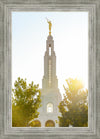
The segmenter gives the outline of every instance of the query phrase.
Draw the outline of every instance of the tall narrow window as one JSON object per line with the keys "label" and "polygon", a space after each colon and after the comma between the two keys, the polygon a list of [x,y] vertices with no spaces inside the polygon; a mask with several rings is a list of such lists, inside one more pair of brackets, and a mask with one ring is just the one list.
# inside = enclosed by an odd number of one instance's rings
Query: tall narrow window
{"label": "tall narrow window", "polygon": [[51,47],[49,47],[49,56],[51,56]]}
{"label": "tall narrow window", "polygon": [[49,88],[51,85],[51,59],[49,59]]}

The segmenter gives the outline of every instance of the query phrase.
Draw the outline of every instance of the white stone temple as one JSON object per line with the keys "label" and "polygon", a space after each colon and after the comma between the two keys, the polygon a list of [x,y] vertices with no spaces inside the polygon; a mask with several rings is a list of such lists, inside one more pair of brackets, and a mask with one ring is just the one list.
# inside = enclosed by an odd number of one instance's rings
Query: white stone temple
{"label": "white stone temple", "polygon": [[[56,57],[54,49],[54,42],[53,38],[51,34],[51,31],[50,24],[49,25],[49,34],[46,41],[46,50],[44,58],[44,75],[42,81],[41,97],[42,103],[41,101],[42,105],[42,106],[39,110],[40,113],[38,119],[41,124],[41,127],[57,127],[59,126],[57,122],[56,124],[56,119],[58,122],[58,116],[60,115],[59,111],[58,106],[61,100],[62,100],[61,95],[58,88],[58,80],[56,74]],[[48,23],[52,23],[50,21]]]}

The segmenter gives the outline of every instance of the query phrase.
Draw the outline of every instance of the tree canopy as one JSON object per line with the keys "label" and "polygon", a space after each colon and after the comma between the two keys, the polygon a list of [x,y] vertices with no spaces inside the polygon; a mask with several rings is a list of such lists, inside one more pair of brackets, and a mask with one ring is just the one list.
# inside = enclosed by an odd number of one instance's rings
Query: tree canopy
{"label": "tree canopy", "polygon": [[35,85],[32,81],[31,83],[27,85],[26,78],[25,80],[20,78],[20,77],[15,81],[14,85],[14,89],[12,89],[12,126],[15,127],[24,127],[28,126],[28,123],[32,120],[33,120],[38,117],[39,114],[38,109],[41,105],[41,98],[40,100],[41,93],[39,87],[39,85]]}
{"label": "tree canopy", "polygon": [[74,79],[68,78],[70,79],[66,80],[67,85],[66,87],[64,86],[65,91],[64,98],[60,103],[58,107],[59,107],[59,110],[61,114],[62,115],[58,117],[59,121],[59,126],[62,127],[67,127],[71,125],[71,126],[76,127],[84,127],[88,126],[88,90],[86,89],[84,89],[83,83],[80,81],[76,79]]}

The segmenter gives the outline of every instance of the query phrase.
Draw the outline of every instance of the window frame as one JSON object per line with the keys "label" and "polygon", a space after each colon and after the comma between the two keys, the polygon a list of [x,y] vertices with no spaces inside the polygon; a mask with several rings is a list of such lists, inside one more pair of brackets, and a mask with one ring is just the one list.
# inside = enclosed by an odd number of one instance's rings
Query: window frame
{"label": "window frame", "polygon": [[[30,138],[40,138],[40,136],[47,139],[51,137],[54,138],[62,137],[65,138],[73,138],[74,135],[77,139],[80,139],[81,134],[81,138],[88,137],[88,139],[95,139],[100,137],[99,129],[100,127],[99,123],[100,123],[99,119],[98,119],[100,111],[99,106],[100,102],[99,101],[99,93],[100,89],[99,85],[100,81],[99,76],[99,69],[100,65],[99,61],[100,57],[99,51],[100,53],[99,46],[100,42],[99,38],[100,37],[96,38],[100,33],[99,24],[100,16],[99,18],[100,10],[100,9],[98,5],[100,5],[100,1],[98,0],[94,1],[94,2],[90,0],[86,1],[86,2],[82,0],[76,1],[72,0],[70,3],[69,0],[63,1],[54,1],[50,2],[49,0],[46,2],[44,0],[40,1],[40,0],[36,2],[35,0],[29,1],[31,0],[27,1],[20,0],[20,1],[15,0],[9,1],[11,0],[5,1],[0,0],[0,22],[1,20],[0,25],[1,32],[0,30],[1,45],[0,49],[1,54],[1,58],[0,60],[1,64],[0,71],[1,81],[0,88],[1,88],[0,92],[1,98],[0,96],[1,102],[1,115],[0,119],[1,123],[0,122],[1,130],[1,139],[3,138],[3,139],[7,137],[12,138],[13,135],[13,139],[17,136],[22,137],[20,136],[26,137],[26,135]],[[11,15],[12,11],[87,11],[89,14],[89,121],[89,127],[85,128],[81,127],[82,128],[66,128],[68,127],[62,128],[26,128],[12,128],[11,119],[12,119],[11,114],[11,56],[12,52],[11,43]],[[97,18],[96,20],[96,16],[97,14]],[[97,114],[96,112],[97,109]]]}

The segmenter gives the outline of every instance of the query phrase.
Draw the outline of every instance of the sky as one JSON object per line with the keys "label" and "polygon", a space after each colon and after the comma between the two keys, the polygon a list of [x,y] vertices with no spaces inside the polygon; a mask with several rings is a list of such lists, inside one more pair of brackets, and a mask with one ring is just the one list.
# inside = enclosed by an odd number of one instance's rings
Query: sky
{"label": "sky", "polygon": [[71,78],[75,79],[75,78],[79,79],[83,81],[84,87],[88,89],[88,12],[12,12],[12,87],[14,84],[15,80],[19,77],[23,78],[24,79],[26,78],[29,84],[32,80],[35,84],[39,84],[39,87],[42,88],[42,80],[44,73],[44,56],[46,49],[46,43],[47,37],[49,34],[49,29],[48,24],[46,18],[47,18],[52,21],[52,26],[51,33],[53,37],[54,43],[54,50],[56,54],[56,73],[58,80],[58,87],[62,95],[65,92],[63,88],[63,85],[67,86],[66,85],[66,79]]}

